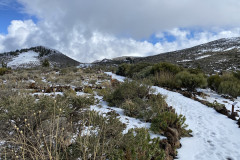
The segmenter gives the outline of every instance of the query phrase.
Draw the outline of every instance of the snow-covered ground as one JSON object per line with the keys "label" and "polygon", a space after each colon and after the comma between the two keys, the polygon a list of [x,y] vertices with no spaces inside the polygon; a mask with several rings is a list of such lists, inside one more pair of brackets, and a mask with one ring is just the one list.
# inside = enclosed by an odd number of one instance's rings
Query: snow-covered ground
{"label": "snow-covered ground", "polygon": [[154,87],[157,92],[167,96],[166,101],[168,105],[173,106],[178,114],[183,114],[186,118],[186,122],[189,126],[188,128],[192,130],[193,137],[189,138],[182,138],[181,141],[182,147],[178,151],[178,155],[179,159],[186,160],[225,160],[229,159],[234,160],[240,160],[240,137],[240,130],[237,125],[236,122],[230,119],[225,116],[218,113],[215,110],[189,98],[187,98],[182,95],[178,93],[169,91],[158,87]]}
{"label": "snow-covered ground", "polygon": [[195,58],[197,60],[209,57],[212,55],[205,55],[203,56],[202,56]]}
{"label": "snow-covered ground", "polygon": [[[124,114],[124,110],[120,108],[114,107],[109,107],[107,102],[103,101],[103,97],[96,95],[95,98],[99,100],[99,104],[97,105],[92,105],[90,109],[99,112],[99,113],[104,115],[105,114],[114,111],[118,114],[119,114],[120,121],[125,124],[126,124],[126,128],[123,132],[123,134],[125,134],[127,133],[129,129],[138,128],[145,128],[149,129],[151,124],[152,123],[149,123],[141,121],[138,119],[127,116]],[[152,138],[160,137],[159,138],[161,139],[166,138],[166,137],[150,132],[151,139]],[[101,107],[97,106],[100,105]]]}
{"label": "snow-covered ground", "polygon": [[40,65],[40,60],[39,62],[38,56],[39,54],[33,51],[27,51],[29,52],[20,53],[17,57],[13,58],[13,60],[8,63],[8,66],[12,68],[15,68],[19,66],[24,65],[26,67],[31,67],[27,65],[30,65],[28,64],[36,65]]}
{"label": "snow-covered ground", "polygon": [[[192,130],[193,137],[187,138],[182,138],[181,141],[182,147],[178,151],[178,156],[180,160],[240,160],[240,130],[237,125],[236,122],[230,119],[225,116],[218,113],[213,109],[206,106],[200,103],[175,92],[169,91],[159,87],[153,87],[156,91],[156,92],[167,96],[166,101],[169,105],[175,108],[177,113],[186,116],[186,124],[189,124],[188,128]],[[112,74],[114,78],[118,79],[118,77]],[[124,80],[121,76],[119,80]]]}
{"label": "snow-covered ground", "polygon": [[224,104],[226,108],[230,111],[232,110],[232,104],[236,102],[237,102],[237,103],[234,108],[234,111],[238,113],[239,117],[240,115],[240,97],[239,97],[233,101],[222,97],[214,91],[213,91],[210,89],[198,89],[198,91],[203,93],[207,95],[209,95],[203,98],[199,96],[197,96],[197,98],[207,101],[211,103],[213,103],[215,101],[221,104]]}
{"label": "snow-covered ground", "polygon": [[110,76],[112,76],[113,79],[117,79],[118,81],[123,82],[126,77],[121,76],[114,74],[111,72],[106,72],[104,73]]}

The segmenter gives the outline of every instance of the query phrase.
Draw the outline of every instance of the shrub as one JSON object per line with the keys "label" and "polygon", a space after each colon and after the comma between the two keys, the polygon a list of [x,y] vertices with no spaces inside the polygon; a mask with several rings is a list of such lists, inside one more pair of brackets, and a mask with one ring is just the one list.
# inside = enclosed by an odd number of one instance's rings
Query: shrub
{"label": "shrub", "polygon": [[110,106],[121,106],[121,105],[124,101],[129,99],[131,100],[140,98],[141,99],[147,96],[150,90],[150,87],[146,85],[143,85],[135,81],[130,81],[126,80],[125,82],[120,85],[114,90],[108,94],[104,96],[104,100],[108,101]]}
{"label": "shrub", "polygon": [[[145,63],[140,63],[136,64],[130,65],[130,67],[127,73],[127,76],[131,78],[135,75],[142,71],[146,68],[152,67],[151,66],[151,64]],[[147,72],[149,71],[144,71]]]}
{"label": "shrub", "polygon": [[5,74],[8,70],[7,68],[0,68],[0,74],[1,76]]}
{"label": "shrub", "polygon": [[166,132],[168,127],[177,129],[181,136],[186,136],[192,131],[190,130],[186,130],[187,125],[185,123],[186,118],[182,115],[177,115],[176,113],[172,112],[163,112],[157,115],[157,116],[153,118],[151,125],[151,130],[157,133],[162,133]]}
{"label": "shrub", "polygon": [[[153,141],[150,137],[148,130],[147,130],[143,128],[138,128],[140,129],[132,129],[126,134],[124,136],[122,140],[123,143],[122,144],[120,147],[118,152],[122,153],[122,157],[119,159],[129,159],[148,160],[152,159],[163,160],[165,159],[165,155],[164,151],[160,148],[160,144],[159,146],[160,140],[158,139],[153,139]],[[115,157],[111,159],[116,159],[116,157]]]}
{"label": "shrub", "polygon": [[87,87],[84,88],[84,93],[94,94],[93,93],[93,92],[92,88],[87,86]]}
{"label": "shrub", "polygon": [[238,81],[233,81],[235,80],[231,81],[229,80],[227,81],[222,81],[219,86],[218,91],[219,93],[228,94],[231,96],[236,98],[236,97],[240,95],[240,82]]}
{"label": "shrub", "polygon": [[175,79],[175,75],[173,73],[169,72],[162,71],[162,72],[156,74],[153,81],[154,81],[154,85],[160,86],[163,87],[173,88],[177,88],[177,84]]}
{"label": "shrub", "polygon": [[130,65],[128,64],[121,64],[118,68],[118,69],[116,73],[117,75],[126,76],[127,76],[127,74],[130,68]]}
{"label": "shrub", "polygon": [[217,91],[221,82],[221,79],[219,75],[213,75],[209,77],[208,77],[207,81],[208,83],[208,87],[216,91],[216,89]]}
{"label": "shrub", "polygon": [[124,109],[124,112],[127,116],[139,118],[144,118],[147,106],[142,99],[138,98],[132,100],[130,99],[128,99],[123,102],[120,107]]}
{"label": "shrub", "polygon": [[161,72],[167,72],[171,73],[175,75],[176,74],[182,70],[182,68],[181,68],[177,65],[172,64],[167,62],[161,62],[163,63],[155,64],[152,68],[151,73],[153,74],[160,73],[161,75]]}
{"label": "shrub", "polygon": [[42,67],[49,67],[50,65],[49,61],[47,60],[49,59],[44,59],[42,63]]}
{"label": "shrub", "polygon": [[207,81],[203,74],[192,74],[186,71],[181,71],[183,72],[179,72],[176,76],[176,81],[179,87],[186,88],[190,91],[194,91],[196,89],[194,88],[201,87],[205,87],[207,85]]}
{"label": "shrub", "polygon": [[233,76],[237,78],[239,81],[240,79],[240,71],[235,71],[237,72],[233,72]]}

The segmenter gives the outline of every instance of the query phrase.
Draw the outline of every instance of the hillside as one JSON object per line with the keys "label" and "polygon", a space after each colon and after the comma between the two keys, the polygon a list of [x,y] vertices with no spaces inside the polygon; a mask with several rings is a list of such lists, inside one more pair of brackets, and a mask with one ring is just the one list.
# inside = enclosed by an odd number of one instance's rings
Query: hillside
{"label": "hillside", "polygon": [[169,52],[152,56],[141,58],[139,58],[135,59],[135,62],[147,62],[156,63],[161,61],[165,61],[181,65],[185,67],[191,67],[195,68],[199,67],[206,71],[207,72],[211,72],[225,70],[229,70],[240,69],[240,63],[239,59],[240,55],[240,37],[236,38],[226,38],[217,40],[204,44],[189,48],[172,52]]}
{"label": "hillside", "polygon": [[52,49],[42,46],[36,46],[38,47],[33,47],[31,48],[18,50],[4,53],[0,54],[0,61],[8,64],[8,67],[15,68],[27,68],[40,66],[42,61],[45,59],[47,59],[50,63],[51,66],[65,67],[70,66],[77,66],[81,63],[77,61],[76,61],[60,52],[56,50]]}
{"label": "hillside", "polygon": [[116,64],[128,62],[138,63],[143,62],[153,63],[164,62],[169,62],[183,66],[189,68],[202,68],[205,72],[210,73],[218,71],[227,70],[233,70],[240,69],[240,60],[239,62],[240,54],[240,37],[235,38],[225,38],[217,40],[189,48],[181,50],[171,52],[163,53],[157,55],[145,57],[139,57],[131,58],[131,60],[124,59],[118,60],[115,59],[111,60],[100,61],[99,64]]}

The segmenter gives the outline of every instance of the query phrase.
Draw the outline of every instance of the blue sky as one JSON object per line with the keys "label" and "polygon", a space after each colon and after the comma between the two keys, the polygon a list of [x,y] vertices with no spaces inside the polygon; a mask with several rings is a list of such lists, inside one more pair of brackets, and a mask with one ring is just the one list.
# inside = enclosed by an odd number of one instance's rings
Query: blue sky
{"label": "blue sky", "polygon": [[119,1],[107,0],[88,0],[81,0],[0,0],[0,53],[7,51],[41,45],[56,49],[81,62],[90,62],[99,59],[123,56],[147,56],[190,47],[221,38],[235,37],[240,36],[240,1],[238,0],[177,0],[130,0],[123,0]]}
{"label": "blue sky", "polygon": [[16,1],[13,1],[9,0],[9,2],[6,2],[6,5],[1,5],[1,1],[0,4],[0,21],[1,19],[0,28],[0,32],[1,34],[5,34],[9,33],[7,31],[8,26],[10,25],[12,20],[24,20],[31,19],[35,22],[37,22],[37,18],[33,16],[30,16],[30,15],[23,12],[22,13],[23,6],[24,5],[22,5]]}

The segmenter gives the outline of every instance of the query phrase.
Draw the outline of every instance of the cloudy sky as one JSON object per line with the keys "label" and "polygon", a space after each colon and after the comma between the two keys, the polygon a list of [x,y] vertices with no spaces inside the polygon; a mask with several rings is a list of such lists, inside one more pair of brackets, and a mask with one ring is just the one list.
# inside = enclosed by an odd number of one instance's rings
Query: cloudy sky
{"label": "cloudy sky", "polygon": [[8,51],[40,45],[56,49],[81,62],[91,62],[98,59],[110,58],[127,55],[132,56],[146,56],[189,47],[217,39],[221,38],[234,37],[240,36],[240,0],[117,0],[18,0],[0,0],[0,52]]}

